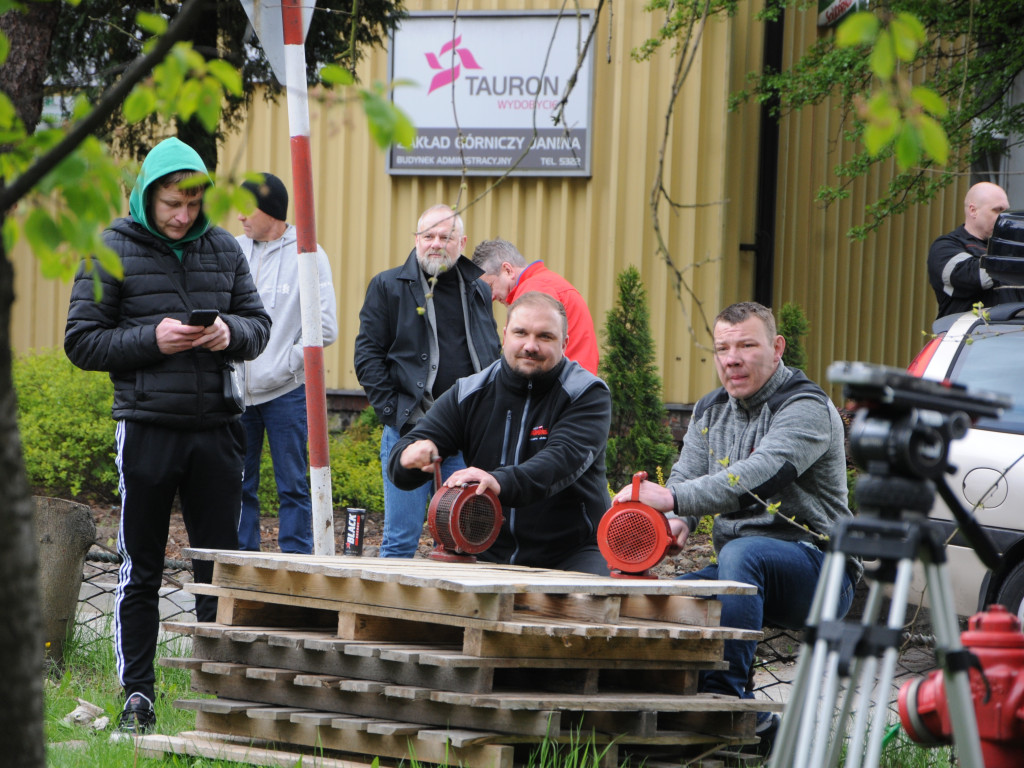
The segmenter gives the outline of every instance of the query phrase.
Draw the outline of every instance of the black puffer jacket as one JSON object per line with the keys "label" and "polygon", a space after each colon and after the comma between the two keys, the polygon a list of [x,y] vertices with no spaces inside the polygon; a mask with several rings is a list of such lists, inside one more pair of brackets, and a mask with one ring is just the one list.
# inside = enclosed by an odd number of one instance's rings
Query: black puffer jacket
{"label": "black puffer jacket", "polygon": [[605,450],[611,415],[610,394],[606,383],[574,362],[565,359],[551,370],[532,379],[517,375],[502,357],[480,373],[460,379],[440,397],[431,410],[391,451],[388,467],[390,477],[397,487],[410,490],[430,480],[433,476],[418,469],[404,469],[399,460],[405,447],[419,439],[432,439],[443,457],[462,451],[467,465],[488,471],[498,481],[505,520],[497,540],[481,559],[537,567],[551,567],[581,546],[596,543],[597,526],[610,505],[605,466]]}
{"label": "black puffer jacket", "polygon": [[[93,276],[80,269],[73,286],[65,336],[65,350],[70,360],[81,369],[108,371],[115,387],[113,418],[192,430],[212,429],[240,418],[227,409],[223,393],[223,359],[250,360],[260,355],[269,338],[271,322],[258,295],[247,264],[234,237],[224,229],[212,227],[198,239],[185,246],[181,262],[168,246],[129,217],[116,220],[104,233],[104,242],[120,255],[124,276],[120,280],[100,269],[102,298],[95,302]],[[194,308],[217,309],[230,329],[230,344],[226,351],[215,354],[203,348],[167,356],[158,349],[155,329],[164,316],[186,321],[189,309],[173,285],[171,274],[184,288]]]}

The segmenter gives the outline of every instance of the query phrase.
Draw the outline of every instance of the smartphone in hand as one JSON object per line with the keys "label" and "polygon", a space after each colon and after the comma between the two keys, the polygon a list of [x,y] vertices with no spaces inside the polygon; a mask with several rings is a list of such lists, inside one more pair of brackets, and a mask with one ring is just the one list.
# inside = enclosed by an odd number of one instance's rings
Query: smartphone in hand
{"label": "smartphone in hand", "polygon": [[190,314],[186,324],[192,326],[200,326],[207,327],[213,324],[219,315],[219,311],[215,309],[194,309]]}

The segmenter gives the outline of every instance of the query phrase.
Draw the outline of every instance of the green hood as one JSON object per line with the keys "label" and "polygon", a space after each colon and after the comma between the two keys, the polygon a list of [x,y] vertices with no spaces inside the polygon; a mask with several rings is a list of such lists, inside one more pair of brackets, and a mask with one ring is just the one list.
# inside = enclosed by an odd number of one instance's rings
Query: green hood
{"label": "green hood", "polygon": [[180,257],[185,245],[201,237],[210,228],[210,220],[202,210],[187,235],[178,240],[170,239],[161,233],[148,218],[149,187],[157,180],[173,172],[184,170],[195,171],[202,174],[212,183],[204,163],[198,153],[192,148],[178,139],[172,137],[161,142],[150,151],[145,159],[129,200],[129,210],[133,219],[172,248]]}

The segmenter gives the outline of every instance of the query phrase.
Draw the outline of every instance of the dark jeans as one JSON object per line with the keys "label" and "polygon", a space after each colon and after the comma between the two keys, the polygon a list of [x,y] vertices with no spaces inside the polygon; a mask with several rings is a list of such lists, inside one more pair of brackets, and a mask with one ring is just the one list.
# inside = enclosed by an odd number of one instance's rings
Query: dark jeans
{"label": "dark jeans", "polygon": [[[718,595],[722,605],[721,626],[760,631],[765,625],[791,629],[801,629],[805,626],[826,554],[809,543],[790,542],[768,537],[749,536],[735,539],[727,543],[718,554],[718,563],[678,578],[686,580],[702,579],[735,581],[757,586],[757,595]],[[724,659],[730,668],[701,673],[701,691],[752,699],[753,694],[745,688],[754,659],[757,643],[753,641],[724,640]],[[854,585],[847,573],[837,608],[837,619],[846,615],[853,600]]]}
{"label": "dark jeans", "polygon": [[243,484],[241,516],[238,530],[239,550],[260,551],[260,513],[258,495],[260,476],[260,460],[265,432],[269,444],[279,501],[278,547],[283,553],[311,554],[313,550],[312,521],[312,505],[307,476],[308,456],[308,426],[304,385],[268,402],[247,406],[242,418],[247,442]]}

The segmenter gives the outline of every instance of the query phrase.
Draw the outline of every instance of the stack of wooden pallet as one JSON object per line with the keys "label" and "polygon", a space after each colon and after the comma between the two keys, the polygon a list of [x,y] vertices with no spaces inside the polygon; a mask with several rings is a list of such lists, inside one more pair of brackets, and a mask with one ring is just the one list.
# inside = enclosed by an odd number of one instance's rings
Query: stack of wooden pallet
{"label": "stack of wooden pallet", "polygon": [[778,706],[696,693],[700,669],[721,668],[724,639],[759,639],[761,634],[719,627],[720,603],[703,597],[724,593],[750,593],[754,588],[736,583],[613,578],[512,566],[350,557],[324,557],[192,550],[190,556],[215,561],[213,585],[192,585],[192,592],[219,596],[218,622],[214,624],[168,623],[166,629],[192,635],[192,657],[162,660],[167,665],[190,668],[194,690],[217,697],[176,702],[195,711],[200,738],[143,737],[143,749],[209,754],[210,742],[242,760],[237,751],[272,745],[298,752],[315,750],[473,768],[507,768],[528,763],[540,746],[593,744],[603,766],[617,766],[629,756],[654,765],[753,741],[754,711]]}

